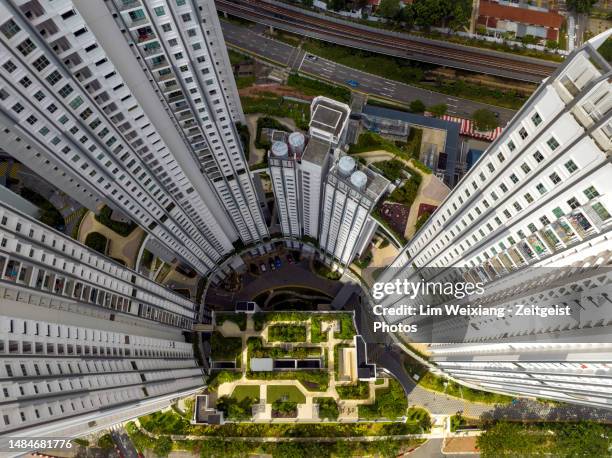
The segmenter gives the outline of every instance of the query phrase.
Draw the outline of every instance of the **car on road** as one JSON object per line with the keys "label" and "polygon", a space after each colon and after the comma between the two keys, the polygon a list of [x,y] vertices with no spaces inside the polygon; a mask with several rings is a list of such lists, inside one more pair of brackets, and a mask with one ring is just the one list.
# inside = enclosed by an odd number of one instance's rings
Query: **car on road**
{"label": "car on road", "polygon": [[262,272],[266,272],[267,268],[266,270],[266,266],[265,263],[261,263],[260,265],[260,269]]}
{"label": "car on road", "polygon": [[293,256],[291,254],[287,254],[286,258],[289,264],[293,264],[295,262]]}
{"label": "car on road", "polygon": [[274,261],[271,257],[269,260],[269,265],[271,270],[275,270],[276,268]]}
{"label": "car on road", "polygon": [[358,87],[359,85],[360,84],[356,81],[351,79],[352,80],[347,80],[346,83],[350,86],[354,88]]}
{"label": "car on road", "polygon": [[282,265],[281,260],[279,256],[275,256],[274,260],[275,266],[276,268],[280,268]]}
{"label": "car on road", "polygon": [[306,54],[306,59],[312,61],[316,61],[318,60],[318,56],[311,54]]}

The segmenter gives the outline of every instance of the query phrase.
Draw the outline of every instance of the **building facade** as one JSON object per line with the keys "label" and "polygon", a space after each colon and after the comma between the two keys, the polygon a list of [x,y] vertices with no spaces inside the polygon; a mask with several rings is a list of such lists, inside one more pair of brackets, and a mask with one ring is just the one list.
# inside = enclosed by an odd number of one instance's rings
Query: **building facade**
{"label": "building facade", "polygon": [[185,343],[183,333],[192,331],[197,307],[194,303],[98,253],[5,204],[0,202],[0,429],[3,436],[34,437],[74,437],[164,407],[177,398],[202,388],[204,374],[195,359],[191,343]]}
{"label": "building facade", "polygon": [[[514,306],[521,300],[540,306],[569,306],[571,315],[547,320],[510,320],[506,317],[450,317],[434,322],[428,342],[451,342],[430,347],[441,368],[456,376],[501,391],[610,406],[609,388],[594,389],[593,385],[605,385],[606,372],[598,362],[610,361],[609,328],[610,304],[608,271],[612,222],[612,165],[609,160],[612,149],[612,92],[610,80],[612,67],[597,50],[612,33],[608,30],[574,52],[539,88],[431,217],[415,235],[381,279],[396,280],[456,281],[458,272],[468,281],[484,283],[486,293],[482,300],[485,305]],[[391,321],[415,322],[419,318],[387,317]],[[571,382],[585,384],[562,394]],[[519,371],[514,378],[503,372],[512,367]],[[402,299],[393,298],[384,305],[390,306]],[[524,365],[517,362],[526,359],[535,363]],[[586,393],[591,387],[592,397]]]}
{"label": "building facade", "polygon": [[[234,124],[241,112],[215,14],[206,22],[209,9],[195,8],[190,1],[181,21],[195,24],[188,50],[176,52],[180,57],[158,54],[162,46],[154,33],[131,36],[132,29],[120,29],[120,15],[134,7],[146,8],[139,2],[123,2],[121,14],[111,12],[113,6],[109,2],[35,1],[28,2],[6,1],[2,5],[0,82],[0,123],[3,130],[0,147],[93,211],[105,204],[129,217],[201,274],[205,274],[233,249],[232,242],[240,237],[244,241],[253,241],[267,235]],[[202,154],[226,165],[221,168],[203,162]],[[175,34],[185,29],[166,19]],[[150,65],[150,56],[168,60]],[[182,89],[172,92],[172,101],[167,97],[173,84]],[[198,37],[208,36],[197,47],[193,32]],[[141,50],[147,43],[156,49]]]}

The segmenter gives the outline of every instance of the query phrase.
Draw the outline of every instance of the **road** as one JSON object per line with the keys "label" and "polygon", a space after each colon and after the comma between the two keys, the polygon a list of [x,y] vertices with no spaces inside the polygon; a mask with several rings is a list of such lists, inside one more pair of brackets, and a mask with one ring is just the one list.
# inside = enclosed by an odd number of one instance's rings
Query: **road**
{"label": "road", "polygon": [[527,57],[515,54],[494,51],[487,49],[460,45],[440,40],[433,40],[403,33],[394,32],[334,18],[278,2],[255,0],[216,0],[217,9],[245,19],[325,41],[360,49],[439,65],[499,76],[507,78],[538,83],[553,72],[558,64],[554,62]]}
{"label": "road", "polygon": [[427,106],[443,103],[448,105],[448,114],[469,118],[474,111],[481,108],[487,108],[499,113],[500,124],[504,125],[514,116],[515,111],[469,100],[461,99],[398,82],[357,70],[319,57],[315,60],[309,59],[304,51],[288,44],[269,38],[263,34],[265,28],[261,26],[247,27],[221,20],[221,24],[225,40],[227,44],[272,61],[282,66],[289,67],[304,74],[338,83],[345,84],[347,80],[354,80],[359,83],[358,90],[371,95],[385,98],[407,104],[416,99],[422,100]]}
{"label": "road", "polygon": [[430,439],[414,451],[408,454],[407,457],[414,458],[471,458],[480,456],[480,454],[474,453],[446,454],[442,453],[441,449],[443,444],[443,439]]}
{"label": "road", "polygon": [[138,453],[127,433],[122,425],[115,425],[110,432],[113,439],[119,449],[123,458],[138,458]]}

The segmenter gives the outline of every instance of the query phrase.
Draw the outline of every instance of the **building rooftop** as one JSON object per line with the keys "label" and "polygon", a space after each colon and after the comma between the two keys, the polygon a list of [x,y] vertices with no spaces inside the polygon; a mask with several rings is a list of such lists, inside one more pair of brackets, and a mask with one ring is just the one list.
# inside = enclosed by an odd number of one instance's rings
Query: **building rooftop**
{"label": "building rooftop", "polygon": [[340,136],[350,113],[350,109],[346,105],[324,97],[317,97],[313,102],[310,126],[311,129],[317,129],[327,133],[336,137]]}
{"label": "building rooftop", "polygon": [[356,351],[357,375],[359,380],[370,380],[376,378],[376,365],[368,363],[367,356],[367,349],[365,341],[361,335],[356,335],[354,339]]}
{"label": "building rooftop", "polygon": [[[337,162],[331,172],[341,181],[357,191],[364,194],[375,202],[386,190],[390,182],[381,175],[362,165],[357,163],[357,165],[351,174],[347,176],[341,174]],[[364,189],[357,188],[351,179],[356,172],[361,172],[366,175],[367,180]]]}
{"label": "building rooftop", "polygon": [[274,362],[272,358],[250,358],[250,365],[251,371],[256,372],[268,372],[274,370]]}
{"label": "building rooftop", "polygon": [[489,17],[527,24],[536,25],[557,29],[561,28],[564,18],[559,13],[551,11],[541,11],[533,9],[510,6],[502,5],[498,3],[486,0],[481,0],[478,12],[480,16]]}
{"label": "building rooftop", "polygon": [[324,164],[325,160],[329,153],[331,146],[330,141],[325,141],[315,137],[311,137],[306,147],[302,156],[302,160],[306,160],[307,161],[321,166]]}

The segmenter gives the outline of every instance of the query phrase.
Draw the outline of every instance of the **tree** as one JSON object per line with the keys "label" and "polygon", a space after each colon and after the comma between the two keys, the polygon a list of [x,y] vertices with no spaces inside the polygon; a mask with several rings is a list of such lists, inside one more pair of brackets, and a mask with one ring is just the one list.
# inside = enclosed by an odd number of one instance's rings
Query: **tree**
{"label": "tree", "polygon": [[546,48],[555,50],[558,49],[559,49],[559,44],[557,41],[551,40],[547,40],[546,43]]}
{"label": "tree", "polygon": [[409,110],[414,113],[422,113],[425,111],[426,107],[424,103],[421,100],[417,99],[410,102],[409,106]]}
{"label": "tree", "polygon": [[476,129],[480,131],[489,131],[495,129],[498,125],[498,121],[495,113],[488,109],[482,109],[475,110],[472,115],[472,119],[474,122]]}
{"label": "tree", "polygon": [[378,15],[388,19],[396,19],[399,15],[401,9],[399,0],[381,0],[377,10]]}
{"label": "tree", "polygon": [[309,7],[309,8],[313,6],[313,0],[302,0],[302,4],[307,7]]}
{"label": "tree", "polygon": [[594,5],[598,0],[566,0],[566,5],[569,10],[578,13],[589,13]]}
{"label": "tree", "polygon": [[173,443],[172,439],[168,436],[163,435],[157,438],[154,446],[153,451],[157,456],[162,457],[167,457],[172,450]]}
{"label": "tree", "polygon": [[100,437],[97,442],[98,447],[102,448],[103,449],[110,449],[114,448],[115,445],[111,435],[108,433]]}
{"label": "tree", "polygon": [[434,116],[441,117],[447,113],[448,107],[446,104],[442,103],[434,105],[433,105],[427,108],[427,112],[428,111],[434,115]]}

